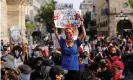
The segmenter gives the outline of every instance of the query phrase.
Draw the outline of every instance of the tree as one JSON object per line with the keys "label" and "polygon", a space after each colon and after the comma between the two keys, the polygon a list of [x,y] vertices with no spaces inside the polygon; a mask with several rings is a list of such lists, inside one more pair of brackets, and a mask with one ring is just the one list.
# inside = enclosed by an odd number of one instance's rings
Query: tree
{"label": "tree", "polygon": [[133,0],[129,0],[129,5],[130,3],[131,8],[133,8]]}
{"label": "tree", "polygon": [[43,7],[42,5],[38,12],[37,16],[35,20],[39,22],[47,24],[46,25],[46,29],[47,27],[48,32],[52,33],[53,32],[52,29],[54,25],[53,19],[55,7],[55,2],[53,0],[49,3],[46,3]]}
{"label": "tree", "polygon": [[26,31],[31,33],[32,32],[35,30],[36,30],[37,27],[33,24],[29,23],[26,23]]}

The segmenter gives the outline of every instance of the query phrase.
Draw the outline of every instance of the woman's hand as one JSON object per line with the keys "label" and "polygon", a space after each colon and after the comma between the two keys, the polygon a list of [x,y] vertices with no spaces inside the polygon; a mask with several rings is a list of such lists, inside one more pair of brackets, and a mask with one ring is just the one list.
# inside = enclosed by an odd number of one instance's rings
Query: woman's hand
{"label": "woman's hand", "polygon": [[77,20],[78,19],[80,19],[80,25],[82,30],[82,34],[79,36],[79,40],[82,41],[83,41],[86,36],[86,32],[84,26],[84,22],[83,24],[84,21],[83,16],[81,16],[78,12],[76,15]]}

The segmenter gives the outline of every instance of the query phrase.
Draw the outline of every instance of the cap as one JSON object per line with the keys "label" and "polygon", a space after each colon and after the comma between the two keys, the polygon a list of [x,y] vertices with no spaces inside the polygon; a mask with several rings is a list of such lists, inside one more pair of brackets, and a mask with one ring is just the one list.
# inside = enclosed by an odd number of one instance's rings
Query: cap
{"label": "cap", "polygon": [[27,65],[22,65],[18,67],[21,73],[28,74],[31,72],[31,68]]}
{"label": "cap", "polygon": [[11,62],[4,62],[4,66],[11,69],[15,69],[15,67],[13,63]]}
{"label": "cap", "polygon": [[59,74],[62,73],[60,74],[65,74],[65,73],[62,67],[58,66],[53,66],[50,70],[50,74],[56,74],[54,75]]}
{"label": "cap", "polygon": [[124,70],[124,64],[120,61],[115,61],[112,65],[112,67],[117,67],[121,70]]}
{"label": "cap", "polygon": [[49,59],[44,59],[43,65],[44,64],[46,66],[52,66],[53,65],[53,61]]}

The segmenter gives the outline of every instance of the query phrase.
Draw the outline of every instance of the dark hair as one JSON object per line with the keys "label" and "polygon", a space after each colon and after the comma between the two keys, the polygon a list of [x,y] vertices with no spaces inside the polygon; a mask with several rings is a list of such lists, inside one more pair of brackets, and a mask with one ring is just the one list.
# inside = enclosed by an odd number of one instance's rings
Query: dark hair
{"label": "dark hair", "polygon": [[96,63],[94,63],[90,65],[89,68],[91,70],[97,72],[97,69],[101,67],[100,64]]}
{"label": "dark hair", "polygon": [[114,42],[113,43],[114,46],[118,46],[118,43]]}
{"label": "dark hair", "polygon": [[35,65],[39,60],[44,61],[44,58],[42,57],[37,57],[34,62],[35,62]]}
{"label": "dark hair", "polygon": [[126,46],[125,51],[128,51],[130,49],[129,46]]}
{"label": "dark hair", "polygon": [[87,57],[86,53],[88,52],[86,51],[84,51],[81,55],[80,53],[80,58],[84,59],[85,58]]}
{"label": "dark hair", "polygon": [[14,46],[13,48],[13,52],[15,52],[15,50],[18,50],[20,53],[22,50],[23,49],[19,46]]}
{"label": "dark hair", "polygon": [[86,70],[80,74],[80,76],[78,80],[96,80],[96,76],[92,73],[92,71],[88,69],[89,70]]}
{"label": "dark hair", "polygon": [[100,64],[102,69],[108,66],[105,65],[107,64],[102,62],[101,62],[101,64]]}
{"label": "dark hair", "polygon": [[3,46],[4,51],[6,51],[8,47],[10,47],[8,44],[7,46]]}

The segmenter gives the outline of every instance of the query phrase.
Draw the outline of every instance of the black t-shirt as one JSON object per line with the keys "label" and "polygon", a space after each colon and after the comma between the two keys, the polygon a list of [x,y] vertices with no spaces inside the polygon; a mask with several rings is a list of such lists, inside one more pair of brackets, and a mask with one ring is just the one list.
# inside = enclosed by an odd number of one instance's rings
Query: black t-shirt
{"label": "black t-shirt", "polygon": [[102,80],[111,80],[112,76],[112,75],[111,71],[107,69],[108,70],[103,71],[105,72],[100,72],[98,73],[98,77]]}

